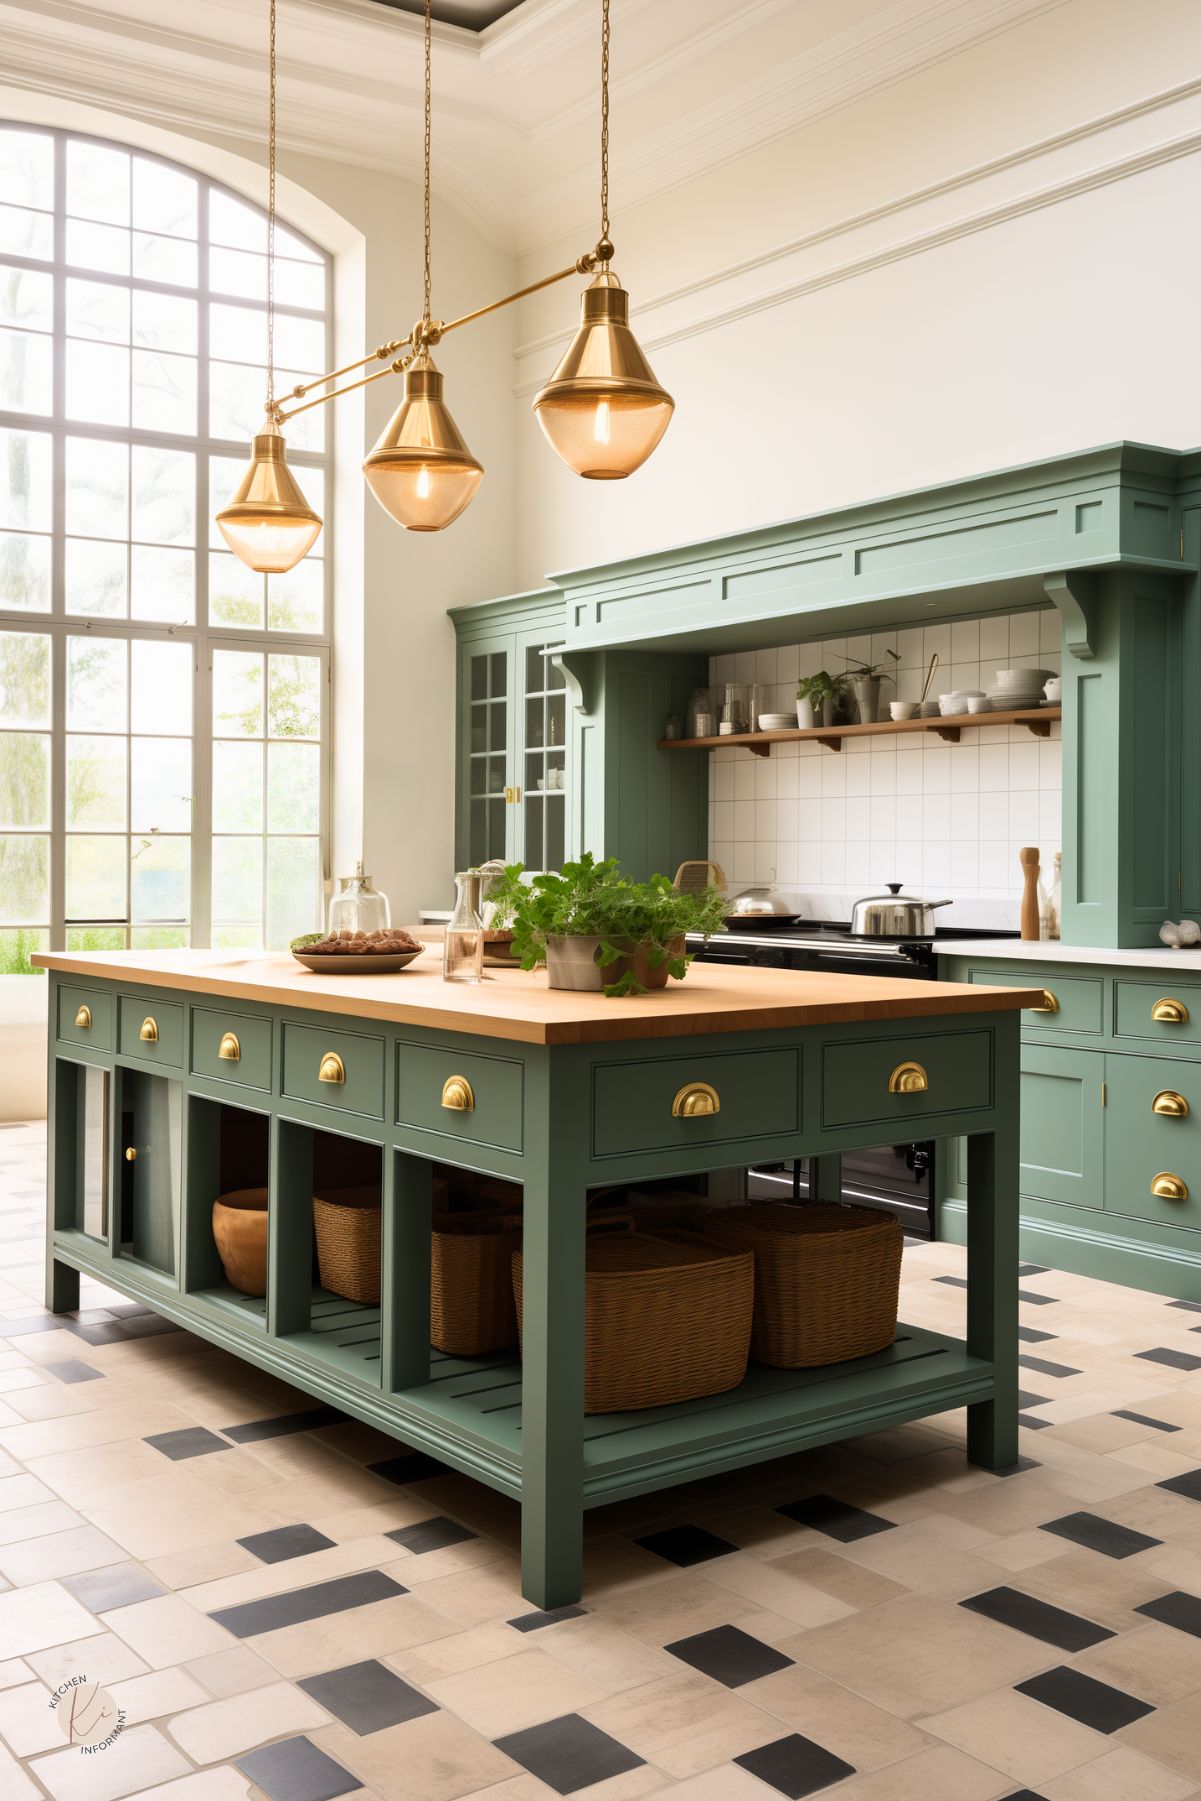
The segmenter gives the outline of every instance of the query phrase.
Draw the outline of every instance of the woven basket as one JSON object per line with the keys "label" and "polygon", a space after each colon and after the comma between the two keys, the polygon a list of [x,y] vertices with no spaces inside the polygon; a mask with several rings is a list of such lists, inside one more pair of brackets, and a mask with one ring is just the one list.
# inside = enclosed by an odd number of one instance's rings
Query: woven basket
{"label": "woven basket", "polygon": [[[745,1377],[753,1306],[754,1258],[748,1251],[730,1253],[686,1233],[657,1237],[628,1231],[589,1232],[586,1249],[585,1302],[585,1414],[595,1414],[652,1408],[723,1392],[737,1386]],[[513,1283],[519,1323],[522,1309],[522,1253],[517,1249],[512,1256]]]}
{"label": "woven basket", "polygon": [[518,1345],[518,1329],[510,1262],[514,1245],[520,1242],[520,1216],[508,1211],[436,1214],[431,1237],[431,1295],[430,1328],[432,1346],[452,1356],[478,1356]]}
{"label": "woven basket", "polygon": [[726,1246],[755,1252],[755,1298],[751,1356],[763,1364],[786,1368],[815,1367],[868,1355],[887,1347],[895,1340],[903,1233],[898,1219],[874,1210],[837,1203],[794,1205],[765,1203],[733,1207],[711,1216],[703,1228],[706,1238]]}
{"label": "woven basket", "polygon": [[379,1187],[369,1186],[327,1191],[326,1195],[312,1197],[320,1285],[334,1293],[365,1305],[378,1305],[380,1294],[382,1205]]}

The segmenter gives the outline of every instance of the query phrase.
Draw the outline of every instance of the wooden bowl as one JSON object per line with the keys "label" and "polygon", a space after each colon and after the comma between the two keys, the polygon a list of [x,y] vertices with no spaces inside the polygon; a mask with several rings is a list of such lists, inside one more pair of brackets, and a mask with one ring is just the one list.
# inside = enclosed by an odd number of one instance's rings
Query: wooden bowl
{"label": "wooden bowl", "polygon": [[253,1296],[265,1296],[267,1287],[268,1191],[264,1186],[228,1192],[215,1199],[212,1209],[212,1227],[214,1240],[228,1281],[235,1289]]}

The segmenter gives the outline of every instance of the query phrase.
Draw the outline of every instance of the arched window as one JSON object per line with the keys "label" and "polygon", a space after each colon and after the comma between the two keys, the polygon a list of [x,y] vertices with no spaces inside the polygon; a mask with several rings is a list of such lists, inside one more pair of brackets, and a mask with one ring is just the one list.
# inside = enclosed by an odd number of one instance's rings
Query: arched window
{"label": "arched window", "polygon": [[[234,490],[263,411],[266,376],[266,213],[211,180],[158,157],[76,133],[0,123],[0,971],[23,967],[30,947],[278,946],[320,922],[328,785],[326,766],[329,682],[328,526],[315,551],[286,577],[256,577],[226,551],[211,516]],[[327,256],[294,232],[278,228],[276,347],[280,389],[331,366]],[[313,409],[288,429],[289,454],[311,503],[328,519],[325,409]]]}

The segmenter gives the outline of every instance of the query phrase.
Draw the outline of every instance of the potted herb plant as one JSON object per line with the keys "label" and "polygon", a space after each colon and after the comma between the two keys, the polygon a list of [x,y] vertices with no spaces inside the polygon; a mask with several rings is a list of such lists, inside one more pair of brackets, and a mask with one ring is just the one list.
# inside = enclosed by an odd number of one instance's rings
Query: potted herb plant
{"label": "potted herb plant", "polygon": [[841,675],[832,675],[823,669],[810,676],[800,678],[797,689],[797,720],[799,729],[811,729],[818,725],[833,726],[836,711],[846,700],[848,693],[847,679]]}
{"label": "potted herb plant", "polygon": [[709,935],[725,929],[726,898],[714,886],[693,894],[679,891],[660,873],[641,883],[622,876],[616,859],[597,860],[585,852],[578,861],[565,863],[560,873],[540,873],[526,883],[521,864],[508,865],[489,895],[512,921],[514,954],[525,970],[545,961],[550,987],[601,991],[612,997],[665,987],[669,978],[683,979],[690,960],[685,953],[685,933],[691,931]]}
{"label": "potted herb plant", "polygon": [[[860,723],[867,724],[875,723],[878,715],[880,686],[882,681],[895,679],[884,664],[865,663],[846,670],[844,679],[853,687]],[[898,653],[889,649],[886,654],[897,664],[900,660]]]}

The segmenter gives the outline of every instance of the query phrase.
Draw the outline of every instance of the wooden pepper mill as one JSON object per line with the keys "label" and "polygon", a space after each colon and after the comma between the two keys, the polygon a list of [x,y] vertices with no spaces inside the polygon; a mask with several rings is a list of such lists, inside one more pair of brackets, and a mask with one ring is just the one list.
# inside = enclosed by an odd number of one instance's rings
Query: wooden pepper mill
{"label": "wooden pepper mill", "polygon": [[1020,936],[1023,941],[1037,941],[1040,937],[1040,924],[1038,890],[1040,871],[1039,850],[1035,847],[1022,847],[1019,853],[1024,879],[1020,913]]}

